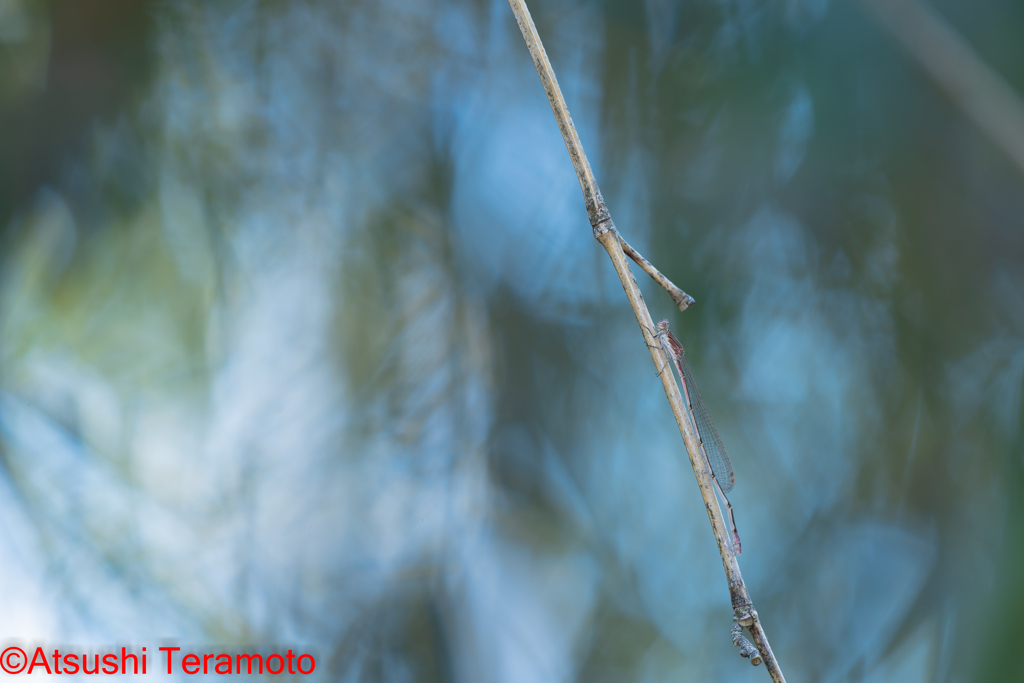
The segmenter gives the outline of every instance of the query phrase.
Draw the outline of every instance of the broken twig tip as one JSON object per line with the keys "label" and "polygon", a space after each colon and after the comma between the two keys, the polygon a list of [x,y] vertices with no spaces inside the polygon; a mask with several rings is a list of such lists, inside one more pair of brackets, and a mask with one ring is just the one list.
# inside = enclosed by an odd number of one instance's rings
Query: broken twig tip
{"label": "broken twig tip", "polygon": [[734,615],[734,623],[731,631],[732,641],[735,646],[740,648],[740,657],[749,658],[752,666],[758,666],[763,660],[758,650],[744,635],[738,619]]}
{"label": "broken twig tip", "polygon": [[696,303],[695,299],[691,296],[680,290],[677,296],[673,296],[674,299],[680,311],[685,311]]}

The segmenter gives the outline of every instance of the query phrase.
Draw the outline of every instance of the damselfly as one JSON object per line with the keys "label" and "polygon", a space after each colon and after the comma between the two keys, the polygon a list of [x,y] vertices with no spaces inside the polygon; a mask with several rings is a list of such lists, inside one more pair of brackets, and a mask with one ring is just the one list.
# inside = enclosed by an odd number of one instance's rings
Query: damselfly
{"label": "damselfly", "polygon": [[693,379],[692,373],[685,357],[685,350],[681,344],[669,330],[668,320],[662,320],[657,325],[657,333],[663,349],[673,361],[681,381],[689,415],[717,489],[725,503],[733,537],[735,555],[741,554],[742,549],[731,505],[726,494],[732,490],[735,482],[733,470],[729,457]]}

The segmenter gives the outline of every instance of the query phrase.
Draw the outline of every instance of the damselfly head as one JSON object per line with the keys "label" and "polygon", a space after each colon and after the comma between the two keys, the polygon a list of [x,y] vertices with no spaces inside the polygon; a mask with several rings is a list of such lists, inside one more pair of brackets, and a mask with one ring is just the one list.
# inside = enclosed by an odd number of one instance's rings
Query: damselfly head
{"label": "damselfly head", "polygon": [[664,319],[658,322],[656,327],[659,332],[663,332],[669,330],[669,322]]}

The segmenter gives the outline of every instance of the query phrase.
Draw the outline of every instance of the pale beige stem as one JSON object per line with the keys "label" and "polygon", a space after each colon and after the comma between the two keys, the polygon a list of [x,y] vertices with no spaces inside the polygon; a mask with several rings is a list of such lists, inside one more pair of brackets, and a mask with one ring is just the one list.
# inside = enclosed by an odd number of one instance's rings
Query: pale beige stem
{"label": "pale beige stem", "polygon": [[525,3],[520,0],[509,0],[548,98],[578,177],[590,221],[596,238],[603,232],[609,231],[617,235],[626,253],[661,286],[667,291],[681,311],[693,304],[695,300],[670,281],[619,236],[609,214],[563,97],[555,75]]}
{"label": "pale beige stem", "polygon": [[[707,466],[680,390],[672,373],[662,371],[667,361],[661,342],[654,336],[655,326],[626,258],[625,248],[633,253],[641,266],[657,280],[653,267],[623,242],[616,229],[602,197],[531,16],[522,0],[509,0],[553,110],[578,176],[595,237],[606,250],[618,275],[659,374],[694,472],[717,543],[728,583],[734,615],[739,623],[749,630],[755,645],[775,683],[785,683],[785,679],[768,643],[744,583],[733,548],[731,539],[714,492],[712,474]],[[683,294],[684,299],[677,301],[681,308],[688,295]]]}

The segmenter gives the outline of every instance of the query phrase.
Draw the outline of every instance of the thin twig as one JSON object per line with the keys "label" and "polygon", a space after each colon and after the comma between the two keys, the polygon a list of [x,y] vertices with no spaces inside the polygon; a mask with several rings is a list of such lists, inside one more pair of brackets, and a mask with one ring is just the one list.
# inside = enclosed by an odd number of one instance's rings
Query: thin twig
{"label": "thin twig", "polygon": [[669,280],[638,252],[624,240],[620,233],[619,238],[624,252],[659,284],[665,289],[677,305],[680,311],[684,311],[690,306],[694,304],[695,300]]}
{"label": "thin twig", "polygon": [[681,311],[695,303],[694,299],[675,285],[618,235],[597,184],[563,97],[552,68],[528,10],[523,2],[516,0],[509,1],[518,22],[553,111],[578,177],[584,197],[587,211],[596,238],[606,231],[617,235],[626,253],[646,272],[669,293]]}
{"label": "thin twig", "polygon": [[758,651],[743,635],[743,628],[739,623],[738,619],[734,614],[734,623],[731,632],[734,646],[739,647],[741,656],[750,659],[752,664],[756,666],[761,663],[761,657]]}
{"label": "thin twig", "polygon": [[[531,16],[523,0],[509,0],[547,95],[577,173],[595,237],[606,250],[618,275],[659,374],[693,469],[718,546],[729,587],[735,621],[750,631],[753,641],[773,680],[777,683],[784,683],[785,679],[770,647],[741,575],[731,540],[714,492],[711,473],[707,467],[680,391],[673,375],[669,372],[661,372],[666,361],[661,347],[654,335],[655,326],[626,258],[625,248],[634,253],[619,236],[602,197]],[[637,254],[634,258],[642,260],[641,266],[657,280],[656,271]],[[751,663],[758,663],[755,656]]]}
{"label": "thin twig", "polygon": [[918,0],[861,0],[861,4],[886,28],[939,86],[945,90],[957,108],[971,120],[1024,172],[1024,102],[1005,80],[979,57],[967,42],[933,9]]}

